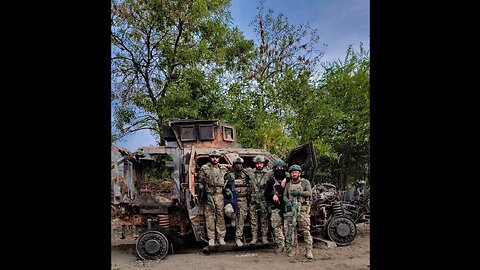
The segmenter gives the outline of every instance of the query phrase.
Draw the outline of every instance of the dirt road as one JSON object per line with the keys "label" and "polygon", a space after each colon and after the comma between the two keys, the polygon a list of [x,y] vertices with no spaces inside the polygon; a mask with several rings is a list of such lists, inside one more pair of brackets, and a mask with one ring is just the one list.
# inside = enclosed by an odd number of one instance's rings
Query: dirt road
{"label": "dirt road", "polygon": [[116,235],[112,234],[111,260],[111,270],[146,269],[152,270],[159,269],[168,269],[172,270],[179,269],[237,270],[252,269],[264,270],[297,269],[305,269],[305,268],[326,270],[331,269],[361,270],[366,269],[370,269],[370,226],[367,224],[357,224],[357,235],[353,242],[348,246],[328,248],[323,242],[314,241],[313,260],[306,259],[304,245],[300,241],[299,254],[292,258],[288,257],[286,253],[278,254],[273,253],[273,249],[268,248],[237,251],[231,251],[219,253],[213,253],[209,255],[203,255],[200,248],[195,248],[182,250],[173,254],[168,254],[163,260],[155,261],[148,261],[138,260],[135,254],[135,242],[131,240],[120,240]]}

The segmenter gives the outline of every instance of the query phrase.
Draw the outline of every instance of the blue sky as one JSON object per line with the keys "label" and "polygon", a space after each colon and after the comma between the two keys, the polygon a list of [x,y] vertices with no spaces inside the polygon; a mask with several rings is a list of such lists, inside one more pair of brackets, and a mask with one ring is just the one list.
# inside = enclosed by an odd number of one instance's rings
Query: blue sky
{"label": "blue sky", "polygon": [[[340,59],[343,60],[346,51],[349,45],[353,45],[356,50],[362,41],[364,48],[370,49],[370,0],[265,0],[264,5],[265,11],[270,8],[274,11],[275,16],[281,13],[287,18],[290,24],[294,25],[298,25],[305,22],[309,22],[311,28],[316,28],[320,39],[320,44],[324,43],[328,46],[319,49],[325,53],[321,60],[324,62],[332,62]],[[237,26],[244,34],[247,39],[257,40],[250,25],[256,14],[259,0],[231,0],[231,10],[233,20],[233,24]],[[142,131],[129,136],[121,141],[115,142],[115,145],[134,151],[143,146],[155,145],[155,141],[148,131]]]}

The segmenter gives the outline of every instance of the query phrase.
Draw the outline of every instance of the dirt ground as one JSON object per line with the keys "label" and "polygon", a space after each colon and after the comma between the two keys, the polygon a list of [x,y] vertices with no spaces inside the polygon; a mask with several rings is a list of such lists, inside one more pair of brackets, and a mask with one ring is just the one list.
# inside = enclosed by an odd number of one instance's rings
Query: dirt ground
{"label": "dirt ground", "polygon": [[301,269],[309,268],[326,270],[331,269],[361,270],[366,269],[370,269],[370,227],[368,223],[357,224],[357,235],[349,246],[328,247],[324,242],[314,240],[313,260],[306,259],[304,245],[302,241],[300,242],[299,251],[296,256],[291,258],[285,253],[277,254],[273,253],[273,249],[267,247],[259,249],[213,253],[208,255],[202,255],[202,247],[198,247],[179,250],[174,250],[175,254],[169,253],[163,260],[153,261],[144,261],[137,258],[135,250],[135,240],[129,239],[119,239],[119,232],[112,228],[111,265],[111,270],[142,269],[147,269],[151,270],[160,269],[186,269],[233,270],[256,269],[260,270]]}

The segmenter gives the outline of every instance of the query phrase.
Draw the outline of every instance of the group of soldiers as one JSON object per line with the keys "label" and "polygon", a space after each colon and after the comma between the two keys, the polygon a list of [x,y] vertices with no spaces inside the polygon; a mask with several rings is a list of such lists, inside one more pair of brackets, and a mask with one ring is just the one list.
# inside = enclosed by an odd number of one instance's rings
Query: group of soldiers
{"label": "group of soldiers", "polygon": [[196,179],[200,194],[204,194],[203,198],[204,212],[206,219],[208,246],[214,246],[216,239],[220,245],[226,245],[225,238],[226,232],[225,215],[232,220],[232,225],[236,227],[235,238],[236,245],[240,247],[244,245],[242,241],[245,221],[250,214],[251,233],[252,237],[250,245],[256,244],[259,239],[258,235],[260,222],[261,240],[264,244],[268,243],[268,216],[270,215],[270,224],[273,229],[276,246],[275,253],[287,252],[289,257],[295,256],[298,249],[297,230],[302,233],[306,244],[306,255],[307,259],[313,259],[312,247],[313,241],[310,232],[310,212],[312,193],[310,181],[301,177],[303,171],[299,165],[293,165],[288,168],[287,164],[282,160],[277,160],[271,169],[266,168],[266,159],[261,155],[254,157],[255,168],[244,168],[244,160],[239,157],[235,159],[231,168],[227,165],[219,163],[222,154],[215,150],[209,153],[210,161],[201,167]]}

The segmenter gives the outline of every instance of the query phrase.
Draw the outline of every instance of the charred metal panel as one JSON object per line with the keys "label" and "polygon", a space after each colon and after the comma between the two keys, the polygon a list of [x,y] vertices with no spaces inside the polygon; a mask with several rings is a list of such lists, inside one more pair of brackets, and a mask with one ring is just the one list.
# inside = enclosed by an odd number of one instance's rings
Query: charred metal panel
{"label": "charred metal panel", "polygon": [[291,151],[288,157],[286,163],[290,166],[295,164],[300,166],[302,168],[304,177],[312,183],[315,176],[317,165],[317,161],[312,141],[306,144],[296,148]]}

